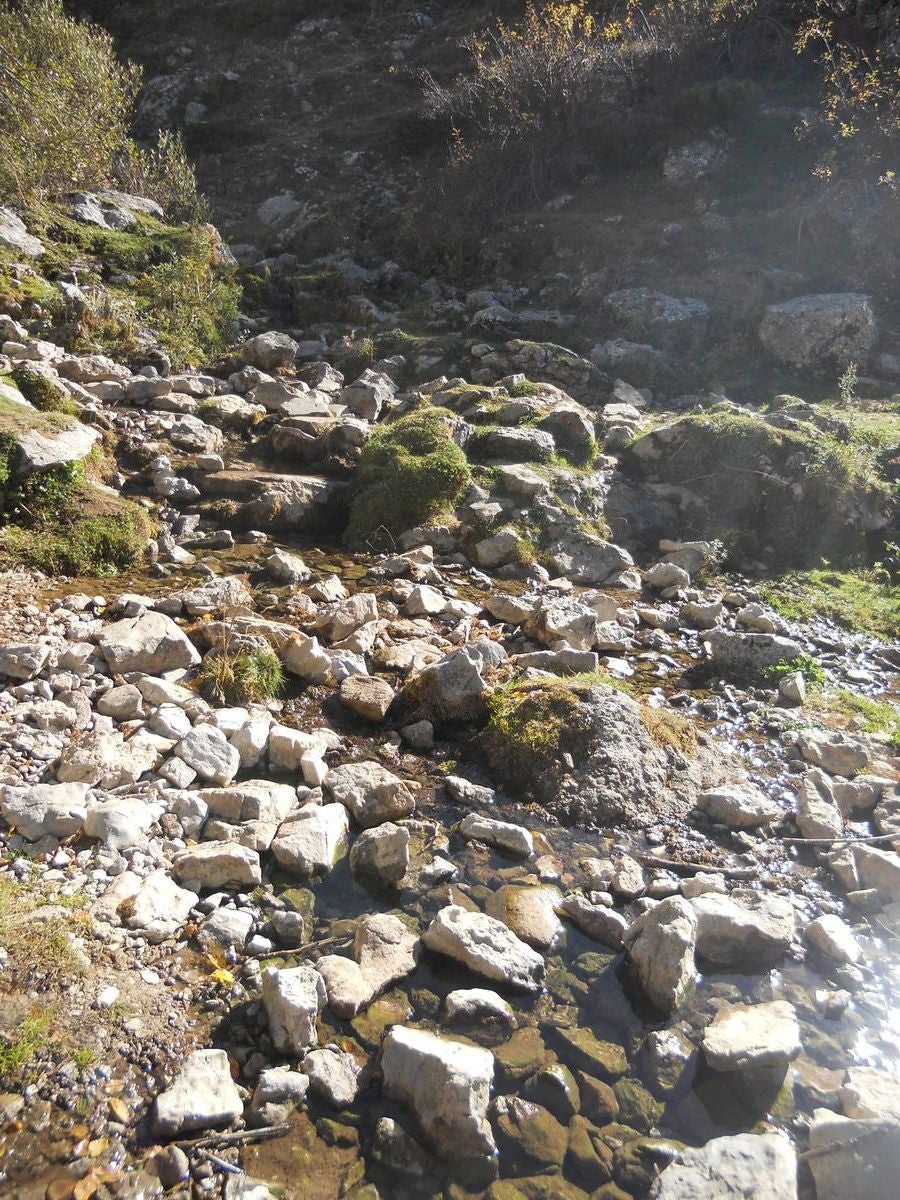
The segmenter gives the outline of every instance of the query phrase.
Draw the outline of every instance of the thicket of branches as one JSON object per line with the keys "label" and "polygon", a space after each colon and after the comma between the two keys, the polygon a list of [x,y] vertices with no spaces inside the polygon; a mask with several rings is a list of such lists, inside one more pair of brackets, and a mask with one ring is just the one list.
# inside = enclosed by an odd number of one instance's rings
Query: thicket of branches
{"label": "thicket of branches", "polygon": [[37,198],[73,190],[116,186],[137,191],[158,200],[177,217],[198,216],[201,205],[192,168],[178,136],[164,135],[153,149],[141,148],[130,139],[129,130],[141,81],[139,67],[119,61],[110,36],[98,26],[69,18],[60,0],[0,0],[0,200],[25,205]]}

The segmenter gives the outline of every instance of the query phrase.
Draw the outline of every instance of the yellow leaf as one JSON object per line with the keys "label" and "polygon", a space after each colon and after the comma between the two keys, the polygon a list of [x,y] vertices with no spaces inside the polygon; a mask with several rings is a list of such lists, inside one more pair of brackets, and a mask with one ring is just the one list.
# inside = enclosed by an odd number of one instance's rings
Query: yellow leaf
{"label": "yellow leaf", "polygon": [[235,983],[235,976],[228,970],[224,968],[218,968],[211,973],[211,977],[220,984],[229,986]]}

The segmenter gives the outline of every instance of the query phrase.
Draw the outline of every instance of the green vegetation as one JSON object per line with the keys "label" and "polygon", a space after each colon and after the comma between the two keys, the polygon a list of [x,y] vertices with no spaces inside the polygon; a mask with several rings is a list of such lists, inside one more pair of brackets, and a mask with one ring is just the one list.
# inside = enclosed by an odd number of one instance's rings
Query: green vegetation
{"label": "green vegetation", "polygon": [[69,397],[61,393],[58,387],[42,372],[23,364],[15,366],[11,373],[12,382],[35,408],[43,412],[56,412],[71,416],[77,417],[80,411],[78,405]]}
{"label": "green vegetation", "polygon": [[[84,312],[66,313],[59,292],[48,283],[50,298],[44,297],[59,324],[58,337],[78,352],[104,352],[126,358],[138,352],[140,345],[155,337],[169,354],[176,367],[196,364],[219,355],[231,341],[241,291],[234,269],[223,265],[221,247],[209,228],[201,225],[175,226],[142,214],[128,230],[104,230],[75,221],[60,206],[44,202],[32,204],[26,223],[48,248],[37,269],[49,276],[77,266],[80,278],[92,285]],[[0,258],[0,292],[20,301],[24,298],[12,277],[6,293]]]}
{"label": "green vegetation", "polygon": [[809,422],[798,428],[782,428],[755,414],[717,409],[683,418],[669,425],[667,441],[656,457],[641,456],[647,440],[639,437],[625,454],[636,471],[663,482],[687,488],[703,500],[703,510],[694,512],[694,537],[720,538],[736,566],[744,566],[748,557],[761,557],[771,565],[811,566],[825,559],[848,561],[865,550],[865,532],[861,522],[853,523],[853,514],[860,508],[879,514],[893,505],[891,485],[880,477],[876,453],[870,445],[851,437],[842,438]]}
{"label": "green vegetation", "polygon": [[152,530],[149,520],[143,509],[132,502],[111,498],[88,485],[72,502],[70,509],[58,515],[58,520],[40,521],[29,527],[9,525],[0,532],[0,561],[30,566],[50,576],[67,575],[93,577],[114,575],[135,565],[142,557]]}
{"label": "green vegetation", "polygon": [[44,979],[57,979],[77,971],[78,963],[70,939],[74,923],[81,919],[77,913],[62,915],[44,915],[40,909],[55,905],[54,900],[35,893],[11,878],[2,878],[0,882],[0,942],[7,950],[10,956],[9,967],[15,977],[40,977]]}
{"label": "green vegetation", "polygon": [[794,658],[785,660],[768,669],[765,673],[765,680],[776,686],[784,679],[800,672],[807,684],[812,688],[819,689],[823,687],[826,681],[825,672],[820,663],[811,655],[804,654]]}
{"label": "green vegetation", "polygon": [[114,187],[155,199],[179,219],[201,221],[204,209],[193,170],[178,134],[162,132],[155,147],[141,148],[128,135],[141,82],[140,68],[118,60],[111,37],[98,26],[68,17],[61,0],[0,1],[0,198],[26,206],[38,197],[75,190]]}
{"label": "green vegetation", "polygon": [[375,360],[375,346],[372,338],[367,336],[356,339],[342,357],[340,366],[347,382],[357,379]]}
{"label": "green vegetation", "polygon": [[862,632],[886,639],[895,639],[900,628],[900,585],[892,582],[888,573],[877,567],[853,570],[818,569],[795,573],[765,581],[759,589],[763,599],[782,615],[790,619],[808,621],[818,617],[829,619],[848,630]]}
{"label": "green vegetation", "polygon": [[261,650],[247,653],[231,653],[224,650],[207,656],[198,675],[199,688],[215,702],[242,705],[248,703],[257,703],[276,698],[284,690],[285,680],[282,664],[274,652]]}
{"label": "green vegetation", "polygon": [[53,1018],[49,1012],[36,1010],[33,1014],[23,1019],[18,1025],[12,1039],[0,1038],[0,1078],[9,1078],[19,1074],[27,1067],[39,1051],[46,1045],[53,1027]]}
{"label": "green vegetation", "polygon": [[888,744],[900,750],[900,708],[886,699],[876,699],[864,696],[846,689],[835,689],[818,692],[807,699],[806,709],[819,714],[845,718],[854,729],[870,734],[887,735]]}
{"label": "green vegetation", "polygon": [[465,456],[452,439],[452,421],[437,408],[425,407],[380,428],[366,444],[357,470],[346,539],[351,547],[372,544],[384,534],[393,535],[405,529],[450,513],[471,483],[471,472]]}

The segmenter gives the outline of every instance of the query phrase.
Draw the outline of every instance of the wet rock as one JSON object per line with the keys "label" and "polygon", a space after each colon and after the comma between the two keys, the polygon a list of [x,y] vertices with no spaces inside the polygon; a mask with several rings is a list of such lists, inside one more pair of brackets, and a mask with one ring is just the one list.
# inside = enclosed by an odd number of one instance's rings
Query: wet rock
{"label": "wet rock", "polygon": [[491,807],[496,802],[497,794],[493,789],[476,784],[460,776],[449,775],[445,777],[445,787],[449,797],[456,802],[467,807],[476,808]]}
{"label": "wet rock", "polygon": [[862,1120],[890,1120],[900,1123],[900,1076],[895,1072],[868,1067],[852,1066],[847,1069],[845,1078],[840,1088],[840,1102],[845,1116]]}
{"label": "wet rock", "polygon": [[561,1063],[553,1063],[543,1068],[530,1078],[523,1089],[523,1095],[546,1109],[558,1120],[565,1124],[580,1111],[581,1102],[577,1082],[569,1069]]}
{"label": "wet rock", "polygon": [[587,936],[604,945],[617,949],[621,946],[628,923],[621,914],[604,905],[592,903],[583,893],[573,893],[566,897],[558,909],[560,915],[566,917]]}
{"label": "wet rock", "polygon": [[346,852],[349,834],[349,822],[345,806],[336,804],[312,805],[303,808],[283,822],[271,846],[272,851],[278,863],[286,869],[304,877],[330,870]]}
{"label": "wet rock", "polygon": [[515,1027],[516,1019],[510,1004],[497,993],[487,989],[472,988],[454,990],[445,997],[445,1017],[447,1022],[468,1025],[495,1024],[500,1026]]}
{"label": "wet rock", "polygon": [[724,785],[702,792],[697,798],[696,807],[707,814],[713,821],[733,829],[757,829],[769,824],[778,818],[780,811],[777,804],[767,798],[761,790],[749,783]]}
{"label": "wet rock", "polygon": [[363,831],[350,848],[350,864],[355,876],[383,885],[391,885],[400,883],[408,871],[410,835],[406,828],[389,821],[379,826]]}
{"label": "wet rock", "polygon": [[900,900],[900,854],[870,845],[854,845],[852,849],[852,856],[863,887],[874,889],[882,899],[893,901]]}
{"label": "wet rock", "polygon": [[361,921],[355,934],[353,959],[335,955],[324,955],[316,965],[325,982],[329,1006],[341,1018],[354,1016],[392,983],[407,976],[414,970],[419,954],[419,938],[400,918],[390,914],[375,914]]}
{"label": "wet rock", "polygon": [[566,1174],[591,1191],[612,1180],[614,1152],[605,1142],[600,1131],[582,1116],[574,1116],[569,1125],[569,1140],[565,1164]]}
{"label": "wet rock", "polygon": [[270,966],[262,971],[262,998],[268,1018],[270,1035],[276,1048],[283,1053],[301,1054],[317,1043],[316,1022],[326,999],[325,984],[320,974],[309,966],[301,965],[297,967],[282,969]]}
{"label": "wet rock", "polygon": [[664,1106],[655,1100],[651,1094],[636,1080],[631,1078],[623,1078],[616,1082],[613,1089],[619,1106],[619,1121],[624,1124],[643,1133],[649,1133],[658,1123],[662,1115]]}
{"label": "wet rock", "polygon": [[360,826],[367,828],[408,816],[415,810],[415,798],[403,781],[376,762],[347,763],[330,771],[326,777],[324,786],[334,799],[344,805]]}
{"label": "wet rock", "polygon": [[434,1166],[434,1160],[425,1148],[391,1117],[381,1117],[376,1125],[373,1137],[373,1158],[382,1166],[401,1175],[419,1178],[430,1173]]}
{"label": "wet rock", "polygon": [[828,958],[837,963],[859,964],[863,958],[862,950],[849,926],[836,914],[824,914],[805,925],[804,933],[807,941]]}
{"label": "wet rock", "polygon": [[170,1137],[200,1129],[230,1125],[243,1112],[243,1102],[231,1076],[227,1055],[223,1049],[201,1049],[189,1054],[183,1066],[170,1087],[157,1096],[153,1112],[153,1125],[157,1136]]}
{"label": "wet rock", "polygon": [[796,1159],[791,1143],[780,1134],[761,1134],[744,1134],[715,1138],[702,1147],[683,1150],[677,1162],[666,1168],[651,1189],[651,1200],[727,1200],[740,1196],[750,1200],[797,1200]]}
{"label": "wet rock", "polygon": [[642,1052],[645,1068],[643,1075],[654,1093],[662,1098],[676,1090],[685,1078],[694,1056],[694,1047],[688,1038],[677,1030],[653,1030],[647,1035]]}
{"label": "wet rock", "polygon": [[689,901],[697,918],[696,954],[699,959],[721,965],[745,964],[760,967],[777,962],[787,951],[795,935],[796,925],[794,910],[789,899],[741,889],[728,896],[708,892]]}
{"label": "wet rock", "polygon": [[864,1195],[866,1200],[894,1200],[900,1171],[900,1124],[896,1121],[867,1121],[848,1118],[823,1108],[814,1111],[809,1134],[810,1150],[816,1152],[807,1160],[815,1183],[817,1200],[844,1200],[855,1195]]}
{"label": "wet rock", "polygon": [[706,1060],[715,1071],[754,1070],[760,1068],[786,1068],[789,1062],[799,1054],[801,1047],[799,1026],[793,1005],[786,1001],[780,1000],[759,1004],[724,1004],[704,1032],[702,1047]]}
{"label": "wet rock", "polygon": [[455,1042],[421,1030],[395,1026],[386,1035],[382,1055],[385,1095],[409,1107],[429,1145],[442,1157],[451,1161],[492,1158],[496,1149],[492,1132],[487,1119],[487,1111],[494,1070],[493,1055],[487,1050]]}
{"label": "wet rock", "polygon": [[561,897],[559,890],[551,885],[527,886],[506,885],[494,892],[487,902],[486,910],[489,915],[503,921],[517,936],[536,949],[545,950],[552,948],[561,933],[562,925],[556,913]]}
{"label": "wet rock", "polygon": [[[576,1029],[557,1029],[557,1037],[563,1049],[563,1055],[589,1076],[594,1076],[606,1081],[614,1081],[626,1073],[628,1069],[628,1060],[622,1045],[598,1038],[591,1029],[585,1027]],[[587,1111],[587,1105],[583,1103],[583,1108]]]}
{"label": "wet rock", "polygon": [[521,826],[485,817],[475,813],[469,813],[460,824],[459,831],[466,841],[481,841],[493,846],[515,857],[528,857],[534,853],[533,838],[529,831]]}
{"label": "wet rock", "polygon": [[467,911],[456,904],[441,909],[422,938],[427,948],[462,963],[475,973],[526,991],[537,991],[544,974],[544,959],[517,937],[501,922],[483,913]]}
{"label": "wet rock", "polygon": [[670,897],[644,912],[629,926],[624,935],[624,942],[628,959],[644,994],[653,1006],[669,1014],[678,1008],[696,981],[697,975],[694,959],[698,928],[697,918],[689,902],[680,897]]}
{"label": "wet rock", "polygon": [[159,612],[147,611],[139,616],[125,619],[104,627],[99,640],[99,647],[110,669],[119,675],[134,672],[156,675],[173,670],[190,668],[200,663],[200,655],[186,635],[172,619]]}
{"label": "wet rock", "polygon": [[568,1147],[568,1135],[565,1127],[549,1112],[538,1104],[519,1097],[500,1096],[495,1100],[492,1109],[498,1144],[506,1174],[527,1174],[560,1167]]}
{"label": "wet rock", "polygon": [[305,1099],[309,1086],[309,1077],[301,1072],[284,1067],[270,1067],[260,1073],[251,1101],[251,1116],[256,1116],[260,1124],[280,1124],[289,1117],[292,1108],[301,1103]]}
{"label": "wet rock", "polygon": [[303,1072],[308,1076],[310,1091],[336,1109],[343,1109],[353,1104],[360,1089],[360,1066],[352,1055],[333,1045],[306,1053],[300,1064]]}

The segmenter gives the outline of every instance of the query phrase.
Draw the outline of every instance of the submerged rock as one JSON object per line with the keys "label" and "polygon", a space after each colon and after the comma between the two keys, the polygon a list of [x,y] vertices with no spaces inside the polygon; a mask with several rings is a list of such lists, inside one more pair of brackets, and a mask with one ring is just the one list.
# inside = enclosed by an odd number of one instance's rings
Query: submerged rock
{"label": "submerged rock", "polygon": [[526,991],[537,991],[545,970],[543,957],[522,941],[502,922],[483,913],[469,911],[456,904],[441,909],[422,938],[427,948],[460,962],[475,973]]}
{"label": "submerged rock", "polygon": [[642,990],[653,1006],[669,1014],[679,1007],[697,979],[694,955],[698,924],[696,915],[689,902],[679,897],[670,897],[644,912],[625,931],[624,942],[629,961],[634,970]]}

